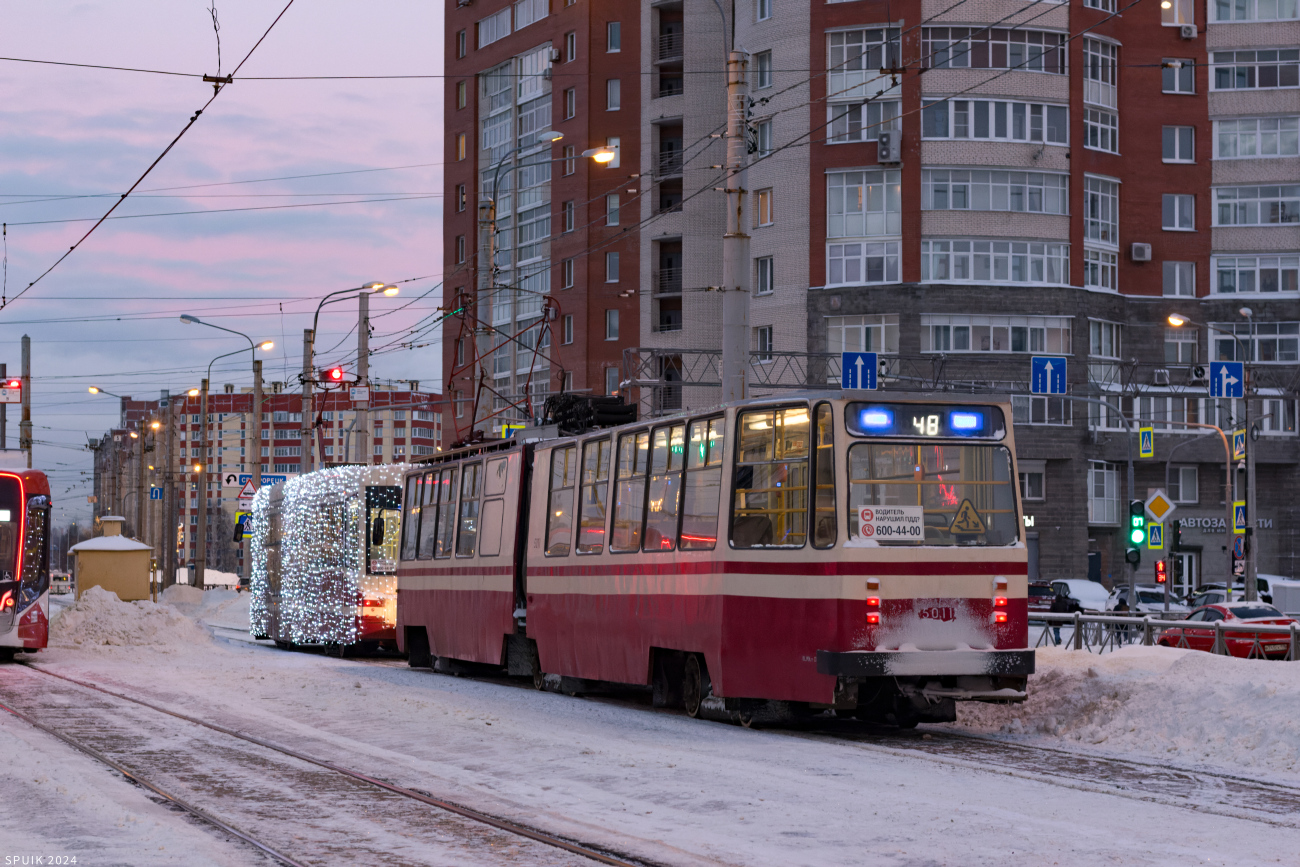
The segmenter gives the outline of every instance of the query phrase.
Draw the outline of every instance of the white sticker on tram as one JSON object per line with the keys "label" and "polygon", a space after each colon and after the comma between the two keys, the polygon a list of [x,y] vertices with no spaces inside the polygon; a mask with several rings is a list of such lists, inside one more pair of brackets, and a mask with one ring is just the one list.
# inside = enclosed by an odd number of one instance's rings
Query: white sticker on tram
{"label": "white sticker on tram", "polygon": [[859,509],[858,516],[858,532],[863,539],[883,541],[923,541],[925,536],[924,529],[924,508],[920,506],[866,506]]}

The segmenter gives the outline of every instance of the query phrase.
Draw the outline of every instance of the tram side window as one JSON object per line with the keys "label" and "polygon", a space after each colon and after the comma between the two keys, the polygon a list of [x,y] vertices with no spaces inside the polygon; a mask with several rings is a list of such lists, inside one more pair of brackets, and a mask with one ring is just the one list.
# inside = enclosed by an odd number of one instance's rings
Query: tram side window
{"label": "tram side window", "polygon": [[623,435],[619,437],[616,491],[612,535],[609,549],[614,552],[634,552],[639,550],[643,518],[646,478],[647,460],[649,453],[649,431],[642,431]]}
{"label": "tram side window", "polygon": [[608,438],[586,442],[583,446],[579,508],[579,531],[576,548],[579,554],[597,554],[603,552],[605,535],[611,442]]}
{"label": "tram side window", "polygon": [[401,555],[401,560],[406,561],[416,559],[418,547],[421,506],[420,498],[423,490],[422,480],[418,474],[407,477],[404,503],[405,509]]}
{"label": "tram side window", "polygon": [[25,607],[47,590],[49,586],[48,551],[48,531],[49,511],[47,507],[29,507],[27,513],[27,535],[24,545],[24,555],[20,592],[20,607]]}
{"label": "tram side window", "polygon": [[734,548],[803,547],[807,538],[810,427],[807,407],[783,409],[750,411],[741,414],[739,425],[739,445],[736,455],[731,542]]}
{"label": "tram side window", "polygon": [[474,557],[477,542],[479,511],[479,496],[481,469],[481,463],[466,464],[462,471],[459,528],[457,536],[456,553],[457,557]]}
{"label": "tram side window", "polygon": [[813,508],[813,545],[817,548],[829,548],[835,544],[837,532],[835,498],[834,453],[832,412],[830,404],[822,403],[817,406],[815,412],[815,423],[816,441],[814,455],[814,478],[815,490]]}
{"label": "tram side window", "polygon": [[573,500],[577,469],[577,446],[552,449],[545,555],[550,556],[566,556],[570,553],[573,525]]}
{"label": "tram side window", "polygon": [[690,427],[690,439],[686,454],[686,466],[680,548],[684,550],[713,550],[716,545],[725,432],[724,418],[717,418],[693,421]]}
{"label": "tram side window", "polygon": [[[447,559],[451,557],[453,545],[453,536],[456,525],[456,494],[457,468],[453,467],[442,470],[435,494],[438,505],[436,532],[436,546],[434,552],[434,559]],[[421,551],[423,557],[423,545]]]}
{"label": "tram side window", "polygon": [[438,524],[438,471],[423,473],[417,493],[421,500],[418,531],[417,558],[426,560],[434,557],[435,549],[435,537]]}
{"label": "tram side window", "polygon": [[676,548],[682,484],[682,475],[685,453],[685,424],[669,426],[653,430],[645,531],[643,541],[643,551],[672,551]]}

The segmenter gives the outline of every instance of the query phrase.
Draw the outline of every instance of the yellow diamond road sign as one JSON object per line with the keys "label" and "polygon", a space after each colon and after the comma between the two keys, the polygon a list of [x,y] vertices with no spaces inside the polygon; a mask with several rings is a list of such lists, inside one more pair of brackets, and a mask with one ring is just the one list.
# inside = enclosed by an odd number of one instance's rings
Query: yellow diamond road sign
{"label": "yellow diamond road sign", "polygon": [[1172,502],[1162,490],[1156,489],[1145,502],[1145,508],[1148,515],[1155,522],[1162,523],[1176,509],[1176,505]]}

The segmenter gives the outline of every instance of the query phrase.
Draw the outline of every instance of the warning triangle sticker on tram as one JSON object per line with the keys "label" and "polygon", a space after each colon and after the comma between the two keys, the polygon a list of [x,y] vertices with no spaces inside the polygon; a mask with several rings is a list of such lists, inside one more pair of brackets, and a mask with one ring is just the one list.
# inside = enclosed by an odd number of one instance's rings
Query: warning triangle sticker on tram
{"label": "warning triangle sticker on tram", "polygon": [[985,523],[975,509],[969,498],[963,500],[956,514],[950,527],[950,531],[955,534],[969,535],[982,534],[987,530]]}
{"label": "warning triangle sticker on tram", "polygon": [[250,499],[254,497],[256,493],[256,489],[253,485],[251,479],[249,481],[245,482],[238,495],[238,499]]}

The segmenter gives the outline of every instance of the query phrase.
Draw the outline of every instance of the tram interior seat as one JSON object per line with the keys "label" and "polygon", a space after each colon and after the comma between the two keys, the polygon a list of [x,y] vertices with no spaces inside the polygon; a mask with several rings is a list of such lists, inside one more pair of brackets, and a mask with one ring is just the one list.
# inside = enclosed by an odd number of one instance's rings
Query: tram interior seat
{"label": "tram interior seat", "polygon": [[773,528],[771,518],[761,515],[750,515],[736,518],[733,523],[732,536],[735,547],[742,548],[768,546],[773,543]]}

